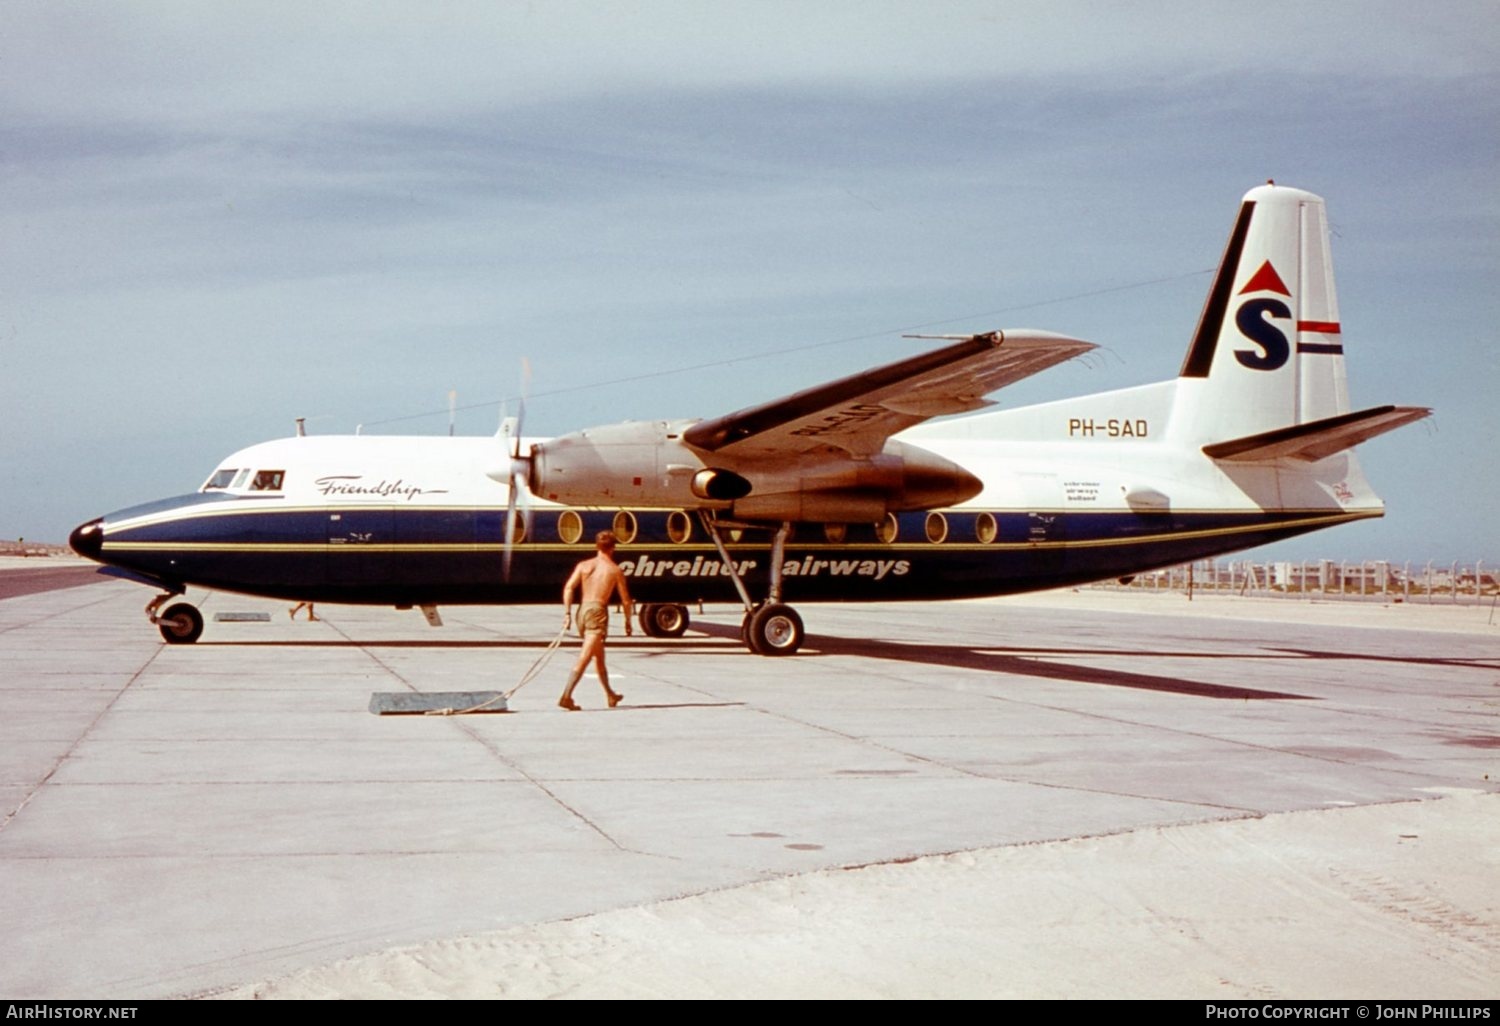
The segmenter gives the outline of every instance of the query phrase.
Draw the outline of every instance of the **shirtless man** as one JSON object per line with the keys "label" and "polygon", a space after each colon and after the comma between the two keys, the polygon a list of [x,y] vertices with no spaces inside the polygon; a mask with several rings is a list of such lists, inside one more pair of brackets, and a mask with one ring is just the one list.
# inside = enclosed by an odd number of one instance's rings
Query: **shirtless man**
{"label": "shirtless man", "polygon": [[564,631],[572,624],[574,589],[582,589],[579,613],[579,631],[583,639],[582,650],[558,704],[565,709],[576,712],[580,707],[572,700],[572,693],[591,660],[595,663],[596,672],[605,693],[609,707],[614,708],[625,696],[610,689],[605,662],[605,639],[608,627],[608,603],[617,588],[624,608],[625,636],[632,634],[631,621],[633,606],[623,573],[612,558],[618,540],[611,531],[600,531],[596,537],[597,556],[579,563],[564,586],[563,597],[565,608]]}

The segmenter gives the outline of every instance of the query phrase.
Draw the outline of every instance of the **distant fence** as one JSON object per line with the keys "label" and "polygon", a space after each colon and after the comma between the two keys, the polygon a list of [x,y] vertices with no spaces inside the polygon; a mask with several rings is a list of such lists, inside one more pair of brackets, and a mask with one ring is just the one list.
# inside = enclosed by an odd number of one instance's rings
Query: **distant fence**
{"label": "distant fence", "polygon": [[1105,589],[1152,590],[1291,598],[1465,604],[1494,601],[1500,594],[1500,564],[1451,562],[1395,563],[1388,561],[1346,562],[1327,560],[1295,562],[1283,561],[1259,563],[1248,560],[1203,560],[1139,574],[1119,581],[1102,582],[1092,587]]}

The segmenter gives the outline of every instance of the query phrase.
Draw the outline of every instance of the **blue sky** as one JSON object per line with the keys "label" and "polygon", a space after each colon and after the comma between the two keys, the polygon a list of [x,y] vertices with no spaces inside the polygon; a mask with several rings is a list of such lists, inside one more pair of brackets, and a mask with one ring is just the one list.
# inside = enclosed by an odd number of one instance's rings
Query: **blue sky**
{"label": "blue sky", "polygon": [[534,370],[527,432],[546,434],[628,418],[714,415],[911,353],[900,331],[1045,327],[1103,344],[1102,357],[1051,371],[1001,394],[1006,406],[1170,378],[1176,372],[1241,193],[1270,177],[1327,197],[1354,402],[1433,405],[1437,418],[1361,447],[1366,472],[1390,505],[1387,517],[1275,547],[1280,558],[1500,559],[1495,462],[1500,371],[1491,340],[1500,310],[1500,15],[1493,3],[1256,5],[1046,3],[191,4],[126,2],[104,5],[8,0],[0,15],[0,490],[0,536],[61,540],[77,522],[134,502],[192,490],[230,450],[290,432],[298,415],[315,431],[447,432],[447,393],[458,390],[460,433],[491,433],[525,356]]}

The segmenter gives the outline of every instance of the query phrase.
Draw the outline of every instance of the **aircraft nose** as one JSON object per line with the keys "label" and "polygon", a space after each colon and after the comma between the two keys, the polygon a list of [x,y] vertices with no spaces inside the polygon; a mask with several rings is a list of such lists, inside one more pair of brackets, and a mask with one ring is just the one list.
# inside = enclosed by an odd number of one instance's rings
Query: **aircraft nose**
{"label": "aircraft nose", "polygon": [[69,537],[69,545],[79,555],[98,561],[101,553],[103,540],[102,517],[90,521],[75,528]]}

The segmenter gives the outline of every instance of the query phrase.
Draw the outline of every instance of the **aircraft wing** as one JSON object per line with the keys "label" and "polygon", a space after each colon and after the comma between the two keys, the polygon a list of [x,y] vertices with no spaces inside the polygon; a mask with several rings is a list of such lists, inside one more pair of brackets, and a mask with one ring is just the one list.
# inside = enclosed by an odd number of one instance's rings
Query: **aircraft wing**
{"label": "aircraft wing", "polygon": [[982,333],[941,348],[720,417],[699,421],[684,431],[683,440],[697,449],[748,458],[788,456],[831,445],[858,457],[879,452],[892,434],[932,417],[969,411],[993,404],[983,396],[1097,347],[1090,343],[1040,330]]}

